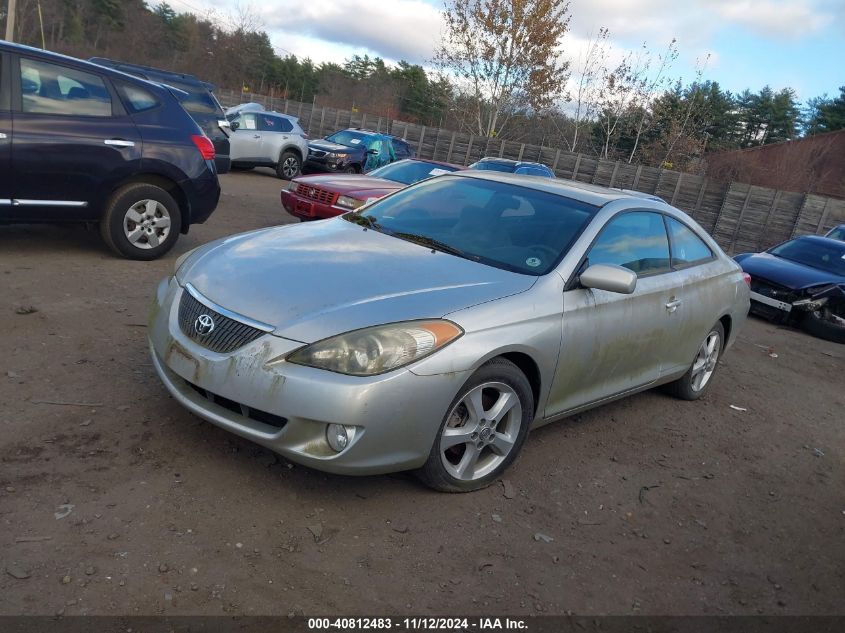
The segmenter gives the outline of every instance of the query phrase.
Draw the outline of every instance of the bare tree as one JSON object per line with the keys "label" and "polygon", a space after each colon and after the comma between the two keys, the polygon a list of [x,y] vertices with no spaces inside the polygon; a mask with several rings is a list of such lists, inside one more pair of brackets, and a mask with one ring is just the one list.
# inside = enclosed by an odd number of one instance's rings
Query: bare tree
{"label": "bare tree", "polygon": [[648,117],[648,105],[659,90],[663,87],[668,79],[665,74],[668,69],[677,58],[678,54],[677,40],[673,37],[665,52],[658,57],[659,63],[656,73],[649,79],[647,76],[648,68],[651,64],[650,53],[645,67],[646,79],[634,85],[634,100],[633,107],[638,108],[640,112],[633,147],[627,161],[630,165],[635,155]]}
{"label": "bare tree", "polygon": [[587,49],[578,57],[575,73],[578,79],[573,98],[574,112],[571,117],[573,130],[571,142],[564,135],[563,140],[570,151],[577,151],[580,130],[586,125],[590,124],[597,114],[596,110],[598,99],[599,83],[605,71],[605,66],[609,50],[608,44],[609,30],[605,27],[601,27],[595,36],[589,37]]}
{"label": "bare tree", "polygon": [[509,115],[518,109],[530,109],[536,112],[548,108],[562,91],[568,75],[569,61],[562,61],[558,48],[569,26],[569,3],[561,0],[449,0],[444,10],[446,28],[434,61],[442,70],[455,76],[458,89],[463,87],[472,99],[474,126],[479,135],[491,137],[499,134]]}

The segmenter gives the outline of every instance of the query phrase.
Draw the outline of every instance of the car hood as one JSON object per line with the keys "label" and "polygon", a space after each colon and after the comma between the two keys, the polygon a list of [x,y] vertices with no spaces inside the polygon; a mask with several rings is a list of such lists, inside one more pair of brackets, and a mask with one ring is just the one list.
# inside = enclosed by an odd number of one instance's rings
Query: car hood
{"label": "car hood", "polygon": [[353,174],[325,175],[315,175],[303,176],[296,179],[296,183],[302,183],[346,195],[352,195],[362,199],[370,197],[380,197],[407,186],[402,183],[385,179]]}
{"label": "car hood", "polygon": [[327,152],[342,153],[350,153],[358,151],[363,151],[363,147],[359,149],[331,142],[327,140],[316,140],[308,143],[309,148]]}
{"label": "car hood", "polygon": [[781,258],[765,252],[742,259],[740,263],[744,271],[754,277],[759,277],[784,286],[794,290],[798,290],[813,286],[828,284],[845,284],[845,277],[841,276]]}
{"label": "car hood", "polygon": [[417,319],[441,317],[451,312],[528,290],[538,278],[502,270],[414,244],[337,219],[272,228],[229,238],[200,249],[183,264],[178,276],[181,284],[189,283],[211,301],[234,312],[275,327],[275,335],[307,343],[366,326]]}

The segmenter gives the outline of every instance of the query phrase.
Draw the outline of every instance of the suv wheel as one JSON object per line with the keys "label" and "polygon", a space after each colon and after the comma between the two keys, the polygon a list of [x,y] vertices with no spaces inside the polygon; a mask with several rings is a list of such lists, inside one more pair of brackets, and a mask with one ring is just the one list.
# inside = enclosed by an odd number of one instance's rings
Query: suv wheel
{"label": "suv wheel", "polygon": [[276,167],[276,172],[279,178],[287,180],[291,180],[301,173],[301,162],[298,156],[294,153],[290,151],[284,151],[281,155]]}
{"label": "suv wheel", "polygon": [[181,215],[178,205],[170,194],[158,186],[141,183],[127,185],[116,191],[108,203],[100,225],[101,234],[106,244],[116,253],[130,259],[141,260],[152,260],[160,257],[170,250],[177,240],[181,227]]}

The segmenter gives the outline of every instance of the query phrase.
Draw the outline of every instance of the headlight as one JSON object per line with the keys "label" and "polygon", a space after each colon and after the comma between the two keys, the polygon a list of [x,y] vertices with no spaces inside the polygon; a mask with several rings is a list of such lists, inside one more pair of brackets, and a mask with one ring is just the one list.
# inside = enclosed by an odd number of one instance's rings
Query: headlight
{"label": "headlight", "polygon": [[181,266],[185,261],[197,248],[195,248],[186,252],[177,258],[175,261],[173,269],[174,276],[178,271]]}
{"label": "headlight", "polygon": [[285,187],[287,190],[291,191],[295,191],[299,184],[299,183],[293,180],[290,180]]}
{"label": "headlight", "polygon": [[346,154],[337,153],[329,152],[331,153],[327,153],[326,158],[332,160],[339,160],[345,158]]}
{"label": "headlight", "polygon": [[364,201],[347,196],[339,196],[335,204],[336,206],[348,209],[353,210],[357,209],[365,204],[365,201]]}
{"label": "headlight", "polygon": [[370,327],[326,339],[299,349],[286,358],[290,362],[349,375],[368,376],[384,373],[411,363],[432,354],[463,334],[463,330],[452,322],[441,320],[408,322]]}

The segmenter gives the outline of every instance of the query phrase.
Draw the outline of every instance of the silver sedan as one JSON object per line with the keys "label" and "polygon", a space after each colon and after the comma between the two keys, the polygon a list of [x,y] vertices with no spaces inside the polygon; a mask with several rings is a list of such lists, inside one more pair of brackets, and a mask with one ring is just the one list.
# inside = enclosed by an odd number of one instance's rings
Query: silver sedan
{"label": "silver sedan", "polygon": [[691,218],[657,198],[577,183],[488,172],[460,172],[416,184],[348,214],[325,221],[270,228],[209,243],[182,256],[158,289],[150,316],[149,341],[154,366],[175,400],[206,420],[308,466],[335,473],[370,474],[413,469],[430,486],[443,491],[469,491],[491,484],[516,459],[530,429],[629,394],[661,385],[682,399],[696,400],[710,388],[720,355],[733,343],[749,309],[749,289],[742,271]]}

